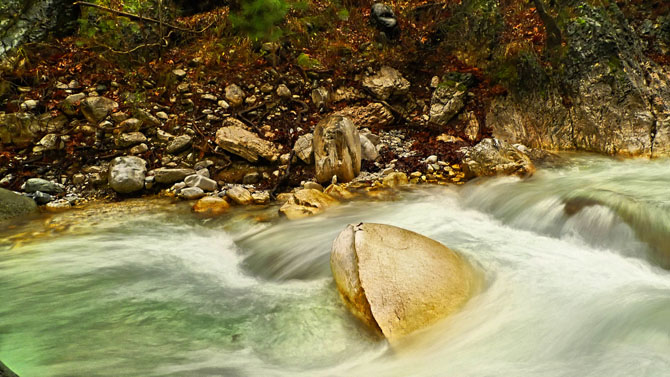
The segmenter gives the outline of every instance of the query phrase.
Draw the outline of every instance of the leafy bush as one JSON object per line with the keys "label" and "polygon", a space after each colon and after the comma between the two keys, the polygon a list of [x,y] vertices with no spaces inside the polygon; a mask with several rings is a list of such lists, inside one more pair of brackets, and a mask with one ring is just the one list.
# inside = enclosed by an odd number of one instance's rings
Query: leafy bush
{"label": "leafy bush", "polygon": [[236,29],[245,33],[254,40],[277,40],[281,35],[281,31],[278,26],[283,20],[290,7],[284,0],[247,0],[242,3],[240,11],[230,15],[231,22]]}

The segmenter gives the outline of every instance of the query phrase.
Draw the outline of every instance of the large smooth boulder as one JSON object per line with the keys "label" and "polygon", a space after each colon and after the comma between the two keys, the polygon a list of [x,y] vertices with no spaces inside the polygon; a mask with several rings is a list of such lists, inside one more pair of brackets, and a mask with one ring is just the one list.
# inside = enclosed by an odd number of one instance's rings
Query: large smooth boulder
{"label": "large smooth boulder", "polygon": [[479,143],[467,152],[462,165],[463,170],[467,177],[491,176],[502,175],[517,175],[523,177],[532,175],[535,171],[535,167],[529,156],[519,149],[512,145],[504,141],[497,139],[486,138]]}
{"label": "large smooth boulder", "polygon": [[146,162],[141,158],[133,156],[125,156],[121,157],[116,157],[110,164],[108,181],[112,189],[118,193],[126,194],[138,191],[143,189],[147,170],[146,167]]}
{"label": "large smooth boulder", "polygon": [[370,91],[378,98],[382,100],[386,100],[393,96],[399,96],[407,94],[410,88],[410,82],[403,77],[400,72],[393,68],[386,66],[381,68],[377,74],[364,78],[362,83],[363,87]]}
{"label": "large smooth boulder", "polygon": [[14,217],[28,214],[36,210],[37,206],[34,200],[5,189],[0,188],[0,221],[2,221]]}
{"label": "large smooth boulder", "polygon": [[117,102],[105,97],[88,97],[81,101],[80,108],[81,112],[90,123],[97,124],[108,116],[114,110],[119,107]]}
{"label": "large smooth boulder", "polygon": [[330,182],[333,176],[337,176],[338,182],[347,182],[352,180],[360,173],[361,165],[361,142],[359,132],[353,123],[349,118],[340,116],[333,115],[326,118],[319,122],[314,130],[313,149],[316,172],[316,178],[318,182]]}
{"label": "large smooth boulder", "polygon": [[261,157],[269,161],[274,161],[277,159],[279,152],[273,143],[259,137],[255,134],[239,126],[234,125],[220,128],[216,134],[216,142],[222,149],[239,156],[252,163],[258,161]]}
{"label": "large smooth boulder", "polygon": [[356,225],[350,224],[334,241],[331,253],[331,268],[335,282],[344,302],[354,315],[392,341],[431,324],[459,310],[477,290],[480,280],[477,273],[463,257],[436,241],[416,233],[390,225],[365,223]]}

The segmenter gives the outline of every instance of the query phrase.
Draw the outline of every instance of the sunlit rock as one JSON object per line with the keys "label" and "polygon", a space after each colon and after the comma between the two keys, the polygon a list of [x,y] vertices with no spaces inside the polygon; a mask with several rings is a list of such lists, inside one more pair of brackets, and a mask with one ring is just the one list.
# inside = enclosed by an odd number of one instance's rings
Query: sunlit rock
{"label": "sunlit rock", "polygon": [[300,219],[318,214],[322,212],[327,208],[337,204],[338,202],[334,197],[315,189],[303,189],[294,193],[279,210],[281,214],[292,220]]}
{"label": "sunlit rock", "polygon": [[361,167],[361,142],[358,130],[349,118],[338,116],[330,116],[319,122],[315,128],[313,143],[313,149],[317,181],[321,183],[331,181],[333,176],[337,176],[338,182],[347,182],[352,180],[359,174]]}
{"label": "sunlit rock", "polygon": [[336,284],[343,300],[352,313],[373,329],[377,329],[388,339],[392,341],[431,324],[459,310],[476,291],[478,284],[477,274],[463,257],[436,241],[413,232],[393,226],[380,224],[349,224],[334,241],[331,253],[331,267]]}
{"label": "sunlit rock", "polygon": [[207,196],[200,199],[194,204],[192,208],[193,212],[203,216],[212,217],[218,216],[222,214],[227,212],[230,207],[229,203],[225,200],[221,198],[214,196]]}
{"label": "sunlit rock", "polygon": [[468,177],[490,176],[501,175],[516,175],[524,177],[532,175],[535,171],[535,167],[532,161],[523,151],[504,141],[497,139],[486,138],[467,152],[463,164],[463,170]]}

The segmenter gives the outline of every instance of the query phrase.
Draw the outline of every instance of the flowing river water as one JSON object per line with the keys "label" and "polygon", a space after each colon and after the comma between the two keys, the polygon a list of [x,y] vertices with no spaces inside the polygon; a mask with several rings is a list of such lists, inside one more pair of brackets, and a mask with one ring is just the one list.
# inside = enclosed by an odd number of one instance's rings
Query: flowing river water
{"label": "flowing river water", "polygon": [[[474,181],[459,187],[434,187],[403,192],[394,202],[354,201],[303,221],[256,221],[267,213],[235,212],[213,221],[194,218],[185,207],[162,202],[111,206],[31,221],[0,234],[0,298],[0,359],[21,376],[348,376],[670,376],[670,271],[660,266],[670,267],[670,168],[668,160],[615,160],[591,156],[573,156],[566,166],[542,169],[531,179],[503,178]],[[392,346],[377,338],[348,313],[337,294],[328,265],[331,242],[347,223],[378,222],[403,227],[429,236],[462,253],[485,274],[485,285],[462,311]]]}

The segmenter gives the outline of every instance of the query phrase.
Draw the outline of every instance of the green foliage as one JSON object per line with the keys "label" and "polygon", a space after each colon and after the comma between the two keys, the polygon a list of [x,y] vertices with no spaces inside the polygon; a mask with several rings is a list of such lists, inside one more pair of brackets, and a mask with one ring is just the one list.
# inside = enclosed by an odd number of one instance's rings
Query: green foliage
{"label": "green foliage", "polygon": [[236,29],[245,33],[253,40],[268,40],[272,41],[278,39],[281,35],[281,31],[278,26],[283,20],[290,7],[284,0],[247,0],[241,4],[241,10],[237,13],[230,15],[230,19],[233,25]]}
{"label": "green foliage", "polygon": [[297,58],[296,60],[298,65],[303,68],[306,69],[312,69],[320,66],[322,64],[316,59],[312,58],[308,55],[304,53],[301,53]]}

